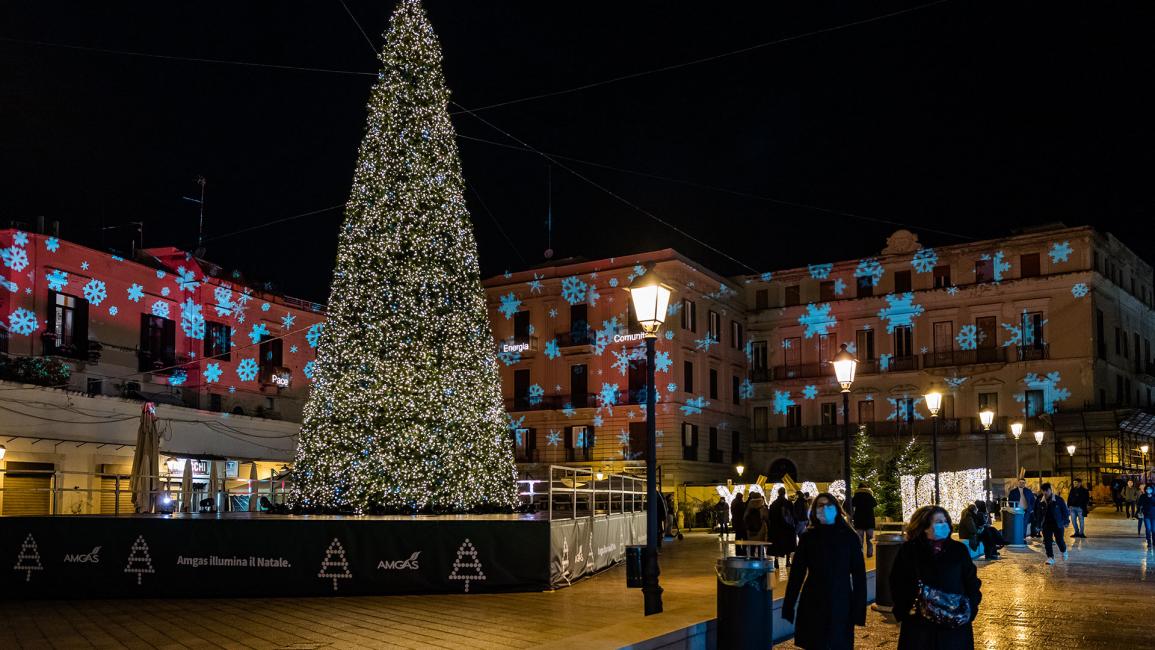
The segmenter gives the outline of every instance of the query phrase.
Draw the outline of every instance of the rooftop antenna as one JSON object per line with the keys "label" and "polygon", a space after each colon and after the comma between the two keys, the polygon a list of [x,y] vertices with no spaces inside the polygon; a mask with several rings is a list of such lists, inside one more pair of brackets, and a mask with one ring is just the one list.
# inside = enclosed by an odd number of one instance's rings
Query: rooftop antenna
{"label": "rooftop antenna", "polygon": [[544,253],[544,258],[548,260],[555,254],[552,248],[552,166],[547,166],[547,247]]}
{"label": "rooftop antenna", "polygon": [[198,175],[194,180],[200,187],[200,199],[186,196],[182,197],[185,200],[199,205],[199,216],[197,242],[196,248],[194,252],[196,257],[204,257],[203,238],[203,224],[206,178],[202,175]]}

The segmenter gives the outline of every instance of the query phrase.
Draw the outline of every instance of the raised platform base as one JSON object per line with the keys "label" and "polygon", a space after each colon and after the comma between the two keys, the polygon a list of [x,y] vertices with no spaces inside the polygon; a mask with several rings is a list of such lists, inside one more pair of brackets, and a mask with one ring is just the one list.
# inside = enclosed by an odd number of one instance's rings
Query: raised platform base
{"label": "raised platform base", "polygon": [[357,595],[533,591],[562,586],[623,559],[626,545],[644,541],[644,513],[613,515],[575,521],[548,521],[545,517],[508,515],[385,517],[291,516],[239,513],[227,515],[0,517],[0,592],[6,598],[215,597]]}

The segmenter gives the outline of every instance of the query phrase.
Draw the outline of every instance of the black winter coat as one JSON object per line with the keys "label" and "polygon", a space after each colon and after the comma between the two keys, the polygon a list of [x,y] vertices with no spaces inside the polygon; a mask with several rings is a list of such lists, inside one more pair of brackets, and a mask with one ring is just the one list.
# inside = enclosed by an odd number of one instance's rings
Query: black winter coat
{"label": "black winter coat", "polygon": [[1067,505],[1071,508],[1077,507],[1086,510],[1090,502],[1090,497],[1088,489],[1084,487],[1072,487],[1069,492],[1067,500]]}
{"label": "black winter coat", "polygon": [[730,504],[731,520],[736,540],[742,540],[746,539],[746,527],[744,519],[746,510],[746,502],[744,499],[736,498]]}
{"label": "black winter coat", "polygon": [[876,527],[875,510],[877,503],[876,499],[870,491],[861,489],[855,492],[852,498],[853,514],[852,516],[854,528],[860,530],[872,530]]}
{"label": "black winter coat", "polygon": [[[772,550],[775,556],[782,557],[795,551],[797,543],[797,537],[793,515],[793,504],[780,495],[769,507],[769,536],[768,540],[772,545]],[[791,513],[788,518],[785,513]]]}
{"label": "black winter coat", "polygon": [[1041,499],[1036,503],[1035,516],[1036,525],[1040,527],[1050,527],[1056,529],[1063,529],[1070,525],[1069,509],[1061,497],[1056,494],[1050,499]]}
{"label": "black winter coat", "polygon": [[795,632],[794,642],[799,648],[829,650],[853,649],[855,625],[864,626],[866,622],[866,577],[864,560],[858,538],[848,526],[837,523],[809,528],[801,537],[790,572],[782,607],[783,616],[794,614]]}
{"label": "black winter coat", "polygon": [[897,650],[974,650],[973,630],[970,623],[960,628],[949,628],[933,624],[912,611],[917,595],[919,578],[925,584],[950,593],[965,594],[971,602],[972,623],[977,614],[981,596],[981,581],[965,544],[948,539],[943,550],[937,556],[932,553],[931,543],[925,537],[905,542],[901,546],[889,579],[894,603],[894,614],[901,624]]}
{"label": "black winter coat", "polygon": [[1155,497],[1151,496],[1144,492],[1138,499],[1136,503],[1139,516],[1146,518],[1150,518],[1155,519]]}

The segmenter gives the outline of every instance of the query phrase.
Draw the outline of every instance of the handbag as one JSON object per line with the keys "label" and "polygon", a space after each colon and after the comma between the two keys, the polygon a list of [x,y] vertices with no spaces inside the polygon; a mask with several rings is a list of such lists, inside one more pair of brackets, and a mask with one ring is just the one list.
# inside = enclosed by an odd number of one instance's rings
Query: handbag
{"label": "handbag", "polygon": [[949,628],[959,628],[968,624],[971,618],[971,605],[969,599],[963,594],[950,593],[926,584],[917,576],[917,590],[915,606],[917,614],[926,621]]}

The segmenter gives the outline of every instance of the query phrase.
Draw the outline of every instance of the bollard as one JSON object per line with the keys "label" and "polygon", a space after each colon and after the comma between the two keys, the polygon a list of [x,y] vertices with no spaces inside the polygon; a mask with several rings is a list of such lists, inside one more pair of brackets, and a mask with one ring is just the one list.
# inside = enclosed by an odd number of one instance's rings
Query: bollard
{"label": "bollard", "polygon": [[875,573],[875,602],[874,607],[876,611],[890,613],[893,609],[894,603],[890,588],[889,578],[900,548],[904,540],[904,535],[897,533],[884,533],[876,536],[875,547],[875,558],[876,562]]}
{"label": "bollard", "polygon": [[1002,535],[1005,541],[1008,546],[1019,547],[1025,546],[1026,511],[1017,507],[1004,507],[1002,510]]}
{"label": "bollard", "polygon": [[625,556],[627,588],[643,588],[643,560],[646,547],[643,545],[628,545],[626,548],[626,558]]}
{"label": "bollard", "polygon": [[718,559],[716,568],[718,577],[717,594],[716,647],[736,650],[755,649],[764,650],[772,645],[773,594],[769,583],[770,561],[763,559],[751,559],[740,557]]}

